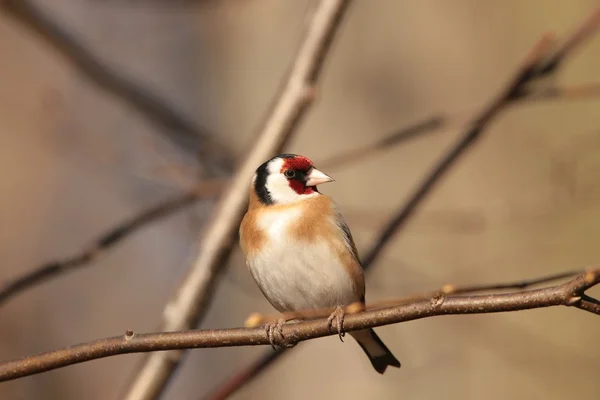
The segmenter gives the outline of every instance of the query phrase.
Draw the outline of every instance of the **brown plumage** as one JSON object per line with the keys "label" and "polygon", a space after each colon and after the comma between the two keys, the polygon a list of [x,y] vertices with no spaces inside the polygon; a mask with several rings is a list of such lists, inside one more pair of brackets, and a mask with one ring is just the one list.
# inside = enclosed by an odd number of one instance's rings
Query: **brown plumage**
{"label": "brown plumage", "polygon": [[354,242],[351,236],[345,238],[339,235],[339,227],[323,216],[339,214],[336,206],[328,196],[322,195],[303,200],[298,204],[275,204],[268,206],[261,204],[253,189],[251,190],[248,210],[243,219],[240,228],[240,235],[244,238],[241,242],[243,250],[247,257],[260,252],[263,247],[268,244],[267,236],[264,231],[258,226],[257,222],[264,213],[280,212],[294,208],[300,208],[302,217],[297,219],[294,224],[287,227],[285,232],[291,239],[300,242],[313,242],[327,240],[349,274],[355,286],[355,293],[359,299],[364,299],[365,291],[363,271]]}
{"label": "brown plumage", "polygon": [[[240,242],[249,269],[258,286],[272,305],[281,312],[315,308],[338,308],[330,319],[337,319],[337,326],[340,331],[344,314],[339,314],[342,307],[355,302],[364,302],[365,292],[364,275],[357,251],[349,229],[337,207],[330,198],[319,193],[315,185],[331,181],[330,177],[317,170],[306,157],[288,154],[275,157],[259,167],[253,178],[248,210],[240,226]],[[350,333],[361,346],[378,372],[383,373],[388,366],[400,367],[401,365],[371,329]]]}

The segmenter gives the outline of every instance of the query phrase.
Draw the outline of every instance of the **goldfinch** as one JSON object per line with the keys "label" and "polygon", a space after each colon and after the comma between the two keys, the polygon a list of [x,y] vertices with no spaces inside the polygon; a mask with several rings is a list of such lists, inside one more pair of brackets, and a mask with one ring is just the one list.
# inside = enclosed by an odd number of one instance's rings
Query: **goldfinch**
{"label": "goldfinch", "polygon": [[[336,310],[328,319],[330,329],[334,319],[342,339],[343,307],[353,303],[365,301],[365,287],[363,271],[351,233],[335,203],[317,190],[317,185],[333,181],[331,177],[316,169],[311,160],[301,155],[281,154],[267,161],[257,168],[252,180],[248,208],[240,227],[240,244],[246,259],[247,266],[256,283],[271,305],[281,312],[321,308],[332,308]],[[367,354],[376,372],[383,374],[388,366],[401,367],[399,362],[372,329],[349,332]],[[267,326],[270,342],[274,344],[272,324]],[[280,335],[282,319],[278,325]]]}

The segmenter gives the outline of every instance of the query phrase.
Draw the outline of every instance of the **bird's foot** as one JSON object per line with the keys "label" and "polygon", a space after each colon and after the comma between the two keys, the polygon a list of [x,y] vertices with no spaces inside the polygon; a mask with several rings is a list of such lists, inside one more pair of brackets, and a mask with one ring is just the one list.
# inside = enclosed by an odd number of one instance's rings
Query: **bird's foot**
{"label": "bird's foot", "polygon": [[285,318],[281,318],[274,322],[269,322],[265,324],[265,332],[273,349],[277,351],[277,347],[286,348],[292,347],[295,345],[290,340],[283,335],[283,326],[286,322]]}
{"label": "bird's foot", "polygon": [[344,308],[340,306],[337,306],[333,313],[329,316],[327,320],[328,326],[328,330],[331,332],[333,328],[333,324],[335,319],[335,325],[340,341],[344,342],[343,337],[346,335],[343,329],[343,325],[345,314]]}

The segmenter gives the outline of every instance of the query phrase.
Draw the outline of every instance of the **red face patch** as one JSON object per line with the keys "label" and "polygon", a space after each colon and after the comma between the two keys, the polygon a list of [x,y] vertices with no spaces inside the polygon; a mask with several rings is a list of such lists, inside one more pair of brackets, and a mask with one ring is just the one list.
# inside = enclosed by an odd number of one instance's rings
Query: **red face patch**
{"label": "red face patch", "polygon": [[315,192],[312,187],[309,187],[305,186],[304,182],[296,180],[289,180],[289,185],[297,194],[301,195],[306,194],[310,194]]}
{"label": "red face patch", "polygon": [[[314,166],[311,160],[303,156],[297,155],[297,156],[290,158],[285,159],[280,173],[284,173],[284,171],[289,170],[304,172],[309,170]],[[305,181],[298,179],[289,179],[289,185],[297,194],[301,195],[314,193],[316,191],[311,187],[305,186]]]}
{"label": "red face patch", "polygon": [[290,158],[285,159],[282,168],[281,172],[282,172],[288,169],[299,171],[308,171],[313,165],[311,160],[303,156],[297,155],[297,156]]}

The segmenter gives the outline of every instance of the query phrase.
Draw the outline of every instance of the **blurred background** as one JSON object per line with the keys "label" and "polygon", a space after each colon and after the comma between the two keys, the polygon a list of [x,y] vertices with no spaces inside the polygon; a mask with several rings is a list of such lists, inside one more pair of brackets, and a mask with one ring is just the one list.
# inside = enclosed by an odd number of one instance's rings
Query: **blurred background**
{"label": "blurred background", "polygon": [[[159,1],[24,0],[116,74],[177,111],[195,130],[180,129],[155,122],[101,82],[94,82],[41,32],[13,11],[20,1],[0,1],[0,282],[8,281],[47,261],[75,254],[100,234],[142,210],[184,190],[209,171],[199,164],[193,134],[206,131],[224,144],[235,163],[242,160],[302,38],[316,2],[268,0]],[[531,101],[508,108],[485,132],[485,137],[461,160],[400,233],[367,277],[368,302],[432,290],[446,283],[463,284],[505,282],[581,268],[599,263],[600,168],[600,99]],[[308,156],[317,163],[342,152],[364,146],[394,131],[435,115],[472,115],[504,85],[525,54],[543,32],[569,33],[598,3],[591,0],[480,1],[476,0],[354,1],[337,37],[320,80],[320,96],[286,150]],[[506,314],[440,317],[378,328],[378,333],[403,364],[402,369],[376,375],[357,344],[331,337],[303,344],[233,397],[237,399],[373,398],[464,399],[596,398],[600,388],[599,320],[589,313],[563,307]],[[207,200],[128,237],[98,261],[13,298],[0,308],[0,359],[5,360],[124,332],[128,328],[140,333],[157,330],[164,305],[185,276],[215,202]],[[337,181],[321,189],[340,205],[360,250],[368,248],[378,231],[441,154],[462,131],[456,124],[388,149],[362,161],[327,170]],[[128,355],[99,360],[1,384],[1,399],[117,399],[143,355]],[[198,399],[265,351],[266,347],[192,350],[165,393],[163,399]],[[253,282],[237,249],[202,327],[217,328],[241,326],[250,312],[273,312]],[[594,37],[571,57],[557,76],[556,84],[574,85],[600,81],[600,37]]]}

